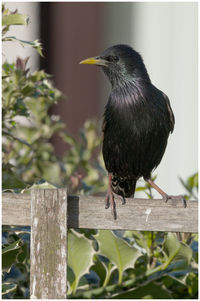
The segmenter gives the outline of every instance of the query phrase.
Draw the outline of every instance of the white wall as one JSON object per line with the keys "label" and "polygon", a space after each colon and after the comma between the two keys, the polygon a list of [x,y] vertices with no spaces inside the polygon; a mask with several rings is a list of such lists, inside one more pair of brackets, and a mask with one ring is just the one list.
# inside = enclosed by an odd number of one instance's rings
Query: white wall
{"label": "white wall", "polygon": [[157,183],[170,194],[175,194],[180,193],[184,190],[176,177],[181,176],[184,180],[190,175],[198,170],[197,159],[198,155],[197,150],[198,143],[197,139],[198,109],[197,105],[198,99],[198,39],[197,35],[198,25],[197,14],[198,12],[197,3],[170,2],[166,3],[135,3],[132,7],[133,16],[132,21],[132,45],[142,54],[152,81],[156,86],[167,94],[170,100],[175,116],[176,121],[174,133],[170,136],[166,152],[160,165],[155,172],[158,176]]}
{"label": "white wall", "polygon": [[[30,17],[30,22],[28,26],[11,26],[9,31],[5,36],[15,36],[20,39],[24,40],[31,41],[38,39],[39,33],[39,2],[7,2],[4,6],[12,11],[18,9],[18,13],[24,14]],[[36,70],[39,64],[39,56],[35,50],[30,47],[23,47],[16,42],[3,42],[2,47],[2,54],[3,52],[2,59],[3,61],[7,60],[10,63],[14,62],[18,56],[24,58],[30,56],[29,60],[28,65],[32,71]]]}
{"label": "white wall", "polygon": [[[158,175],[156,182],[159,185],[169,194],[177,194],[185,192],[178,179],[178,175],[185,179],[192,174],[197,171],[197,88],[197,67],[198,63],[197,50],[197,30],[198,26],[197,19],[197,3],[187,2],[136,2],[134,3],[113,3],[107,4],[108,9],[105,15],[105,47],[120,43],[127,43],[133,46],[142,56],[153,84],[167,94],[170,99],[171,105],[175,114],[176,122],[174,133],[170,136],[165,154],[161,163],[154,173]],[[101,86],[106,87],[103,97],[106,99],[110,89],[104,78]]]}

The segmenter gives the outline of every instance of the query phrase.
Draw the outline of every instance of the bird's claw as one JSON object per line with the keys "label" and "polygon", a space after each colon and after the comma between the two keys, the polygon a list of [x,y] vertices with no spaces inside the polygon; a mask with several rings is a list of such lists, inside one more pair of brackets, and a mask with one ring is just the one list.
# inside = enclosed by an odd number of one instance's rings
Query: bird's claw
{"label": "bird's claw", "polygon": [[105,204],[105,209],[108,209],[110,207],[109,194],[106,195]]}
{"label": "bird's claw", "polygon": [[112,214],[115,221],[117,218],[117,214],[115,200],[112,204],[111,211]]}
{"label": "bird's claw", "polygon": [[115,203],[114,196],[112,192],[113,191],[109,191],[106,196],[105,203],[105,209],[108,209],[110,206],[111,204],[111,212],[115,220],[117,219],[116,205]]}
{"label": "bird's claw", "polygon": [[165,202],[169,201],[167,200],[170,199],[170,196],[166,194],[164,194],[163,193],[162,198]]}
{"label": "bird's claw", "polygon": [[186,200],[183,195],[179,195],[175,196],[171,195],[163,194],[162,197],[165,202],[167,202],[169,198],[170,199],[181,199],[183,202],[184,209],[185,208],[187,207],[187,203]]}
{"label": "bird's claw", "polygon": [[122,196],[122,205],[125,205],[126,204],[126,200],[125,197]]}

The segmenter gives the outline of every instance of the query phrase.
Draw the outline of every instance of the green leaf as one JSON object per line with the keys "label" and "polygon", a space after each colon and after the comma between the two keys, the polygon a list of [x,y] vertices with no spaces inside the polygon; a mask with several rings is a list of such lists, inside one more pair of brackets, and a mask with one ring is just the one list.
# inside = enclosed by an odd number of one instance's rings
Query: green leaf
{"label": "green leaf", "polygon": [[[58,162],[52,163],[54,162],[51,162],[45,161],[43,165],[41,167],[42,172],[43,176],[46,180],[50,182],[51,181],[55,186],[58,181],[60,174],[61,171]],[[44,152],[43,155],[45,154]]]}
{"label": "green leaf", "polygon": [[38,41],[40,40],[31,41],[27,41],[19,39],[13,36],[8,36],[10,37],[6,37],[2,39],[4,42],[7,41],[14,41],[18,42],[23,46],[29,46],[35,49],[36,49],[40,56],[43,56],[42,51],[42,47],[40,42]]}
{"label": "green leaf", "polygon": [[72,292],[72,286],[75,280],[75,276],[72,270],[69,266],[68,264],[67,266],[67,274],[68,288],[67,293],[69,296]]}
{"label": "green leaf", "polygon": [[71,146],[76,147],[77,143],[78,145],[77,139],[76,139],[72,136],[64,132],[60,133],[61,138],[62,136],[63,141],[67,143]]}
{"label": "green leaf", "polygon": [[144,187],[140,186],[136,188],[136,191],[145,191],[147,189],[144,185]]}
{"label": "green leaf", "polygon": [[22,240],[20,239],[16,241],[7,246],[2,249],[2,270],[8,272],[9,272],[12,266],[16,261],[17,255],[21,252]]}
{"label": "green leaf", "polygon": [[25,242],[21,247],[21,251],[17,256],[17,260],[19,263],[23,263],[27,258],[28,256],[29,258],[29,251],[28,246]]}
{"label": "green leaf", "polygon": [[198,274],[196,273],[190,273],[187,278],[186,281],[187,286],[188,284],[188,291],[191,296],[192,297],[198,294]]}
{"label": "green leaf", "polygon": [[16,290],[17,286],[18,285],[14,283],[4,282],[2,285],[2,295],[7,294]]}
{"label": "green leaf", "polygon": [[72,270],[74,274],[75,278],[71,286],[71,289],[73,294],[76,292],[78,284],[80,279],[84,274],[88,273],[90,268],[93,264],[93,256],[95,252],[92,246],[92,242],[83,235],[80,234],[72,230],[68,232],[68,247],[69,245],[68,254],[68,264],[69,266]]}
{"label": "green leaf", "polygon": [[198,173],[196,173],[191,176],[185,181],[184,181],[180,176],[179,179],[181,183],[184,187],[189,193],[191,195],[188,197],[194,197],[192,198],[196,199],[198,198],[197,194],[198,188]]}
{"label": "green leaf", "polygon": [[192,188],[199,186],[198,185],[198,173],[195,174],[188,178],[187,182],[189,187]]}
{"label": "green leaf", "polygon": [[143,285],[137,288],[131,289],[125,292],[122,292],[114,295],[111,299],[171,299],[171,294],[161,285],[157,285],[151,282],[146,285]]}
{"label": "green leaf", "polygon": [[178,240],[176,234],[174,233],[168,232],[165,238],[165,240],[163,246],[163,250],[165,255],[166,261],[164,264],[163,268],[165,268],[174,260],[184,260],[186,264],[189,264],[190,260],[191,262],[192,254],[192,250],[189,246]]}
{"label": "green leaf", "polygon": [[3,175],[2,182],[2,186],[3,190],[8,189],[22,189],[26,187],[26,184],[22,181],[20,177],[11,170],[4,170]]}
{"label": "green leaf", "polygon": [[[142,231],[144,232],[136,231],[125,231],[124,233],[124,237],[130,238],[129,239],[133,237],[134,239],[134,240],[138,246],[146,250],[147,254],[149,255],[150,253],[149,244],[150,237],[148,236],[151,236],[151,232],[148,232]],[[151,240],[150,242],[151,243],[153,242]],[[152,245],[150,244],[150,246]],[[147,236],[146,234],[147,233]]]}
{"label": "green leaf", "polygon": [[59,187],[57,186],[52,184],[46,181],[42,180],[37,183],[34,183],[32,186],[27,189],[27,190],[36,189],[56,189]]}
{"label": "green leaf", "polygon": [[95,255],[94,258],[94,264],[91,269],[99,276],[100,282],[100,286],[105,287],[108,285],[112,271],[115,269],[115,266],[110,262],[107,264],[100,259],[98,255]]}
{"label": "green leaf", "polygon": [[94,258],[94,264],[91,269],[99,276],[100,282],[100,286],[102,286],[105,278],[106,278],[107,271],[106,270],[106,266],[100,259],[98,255],[95,255]]}
{"label": "green leaf", "polygon": [[141,253],[135,248],[131,246],[124,240],[115,236],[113,232],[108,230],[99,230],[99,232],[95,237],[98,242],[99,246],[99,253],[107,257],[111,262],[115,264],[118,270],[119,274],[119,278],[118,280],[119,284],[122,283],[122,277],[123,273],[126,269],[130,267],[134,267],[135,261],[136,263],[137,258],[141,256]]}
{"label": "green leaf", "polygon": [[28,23],[29,18],[25,15],[21,14],[14,13],[16,14],[3,15],[2,18],[2,26],[19,25],[27,25]]}
{"label": "green leaf", "polygon": [[26,83],[26,85],[22,88],[21,92],[24,96],[28,96],[32,94],[32,92],[33,94],[35,90],[35,86],[34,83],[30,82]]}
{"label": "green leaf", "polygon": [[21,248],[22,243],[21,239],[20,239],[16,241],[11,244],[7,245],[9,246],[4,246],[2,250],[2,253],[3,255],[13,250],[15,250]]}

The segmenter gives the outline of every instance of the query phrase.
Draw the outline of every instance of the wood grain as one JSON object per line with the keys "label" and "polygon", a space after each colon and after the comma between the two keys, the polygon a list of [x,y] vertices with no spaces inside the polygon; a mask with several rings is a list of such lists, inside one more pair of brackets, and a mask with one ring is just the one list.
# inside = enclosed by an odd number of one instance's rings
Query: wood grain
{"label": "wood grain", "polygon": [[[110,209],[105,210],[104,205],[104,198],[95,196],[68,196],[68,217],[67,222],[68,228],[108,229],[157,231],[176,232],[198,232],[198,202],[195,200],[187,201],[187,208],[184,208],[181,200],[169,200],[166,204],[163,200],[157,199],[152,200],[148,199],[128,199],[126,204],[122,206],[120,198],[116,200],[117,206],[117,220],[113,219]],[[31,225],[30,210],[30,195],[26,195],[7,193],[3,193],[2,216],[3,224],[8,225]]]}
{"label": "wood grain", "polygon": [[30,226],[31,224],[31,196],[28,194],[5,193],[4,193],[2,195],[2,224],[5,225],[13,225],[26,226]]}
{"label": "wood grain", "polygon": [[30,294],[32,299],[66,299],[67,289],[67,193],[65,189],[58,189],[60,190],[50,189],[42,190],[37,189],[31,191],[31,253],[30,258],[31,262],[30,281]]}

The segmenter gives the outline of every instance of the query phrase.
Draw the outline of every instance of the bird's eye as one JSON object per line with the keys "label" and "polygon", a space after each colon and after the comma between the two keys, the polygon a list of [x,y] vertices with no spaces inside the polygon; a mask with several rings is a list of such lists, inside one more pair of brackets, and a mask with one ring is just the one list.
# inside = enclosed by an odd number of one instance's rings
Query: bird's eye
{"label": "bird's eye", "polygon": [[108,56],[106,59],[110,62],[116,62],[120,59],[116,56]]}

